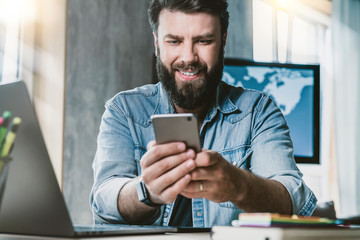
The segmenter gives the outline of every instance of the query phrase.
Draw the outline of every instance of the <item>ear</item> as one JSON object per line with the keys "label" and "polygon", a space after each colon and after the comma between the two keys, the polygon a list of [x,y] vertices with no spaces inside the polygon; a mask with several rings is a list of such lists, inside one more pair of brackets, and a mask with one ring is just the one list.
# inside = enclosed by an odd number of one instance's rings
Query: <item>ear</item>
{"label": "ear", "polygon": [[223,36],[223,48],[225,48],[226,44],[227,36],[227,32],[225,32]]}
{"label": "ear", "polygon": [[158,48],[158,42],[156,32],[153,32],[154,43],[155,51],[155,55],[157,58]]}

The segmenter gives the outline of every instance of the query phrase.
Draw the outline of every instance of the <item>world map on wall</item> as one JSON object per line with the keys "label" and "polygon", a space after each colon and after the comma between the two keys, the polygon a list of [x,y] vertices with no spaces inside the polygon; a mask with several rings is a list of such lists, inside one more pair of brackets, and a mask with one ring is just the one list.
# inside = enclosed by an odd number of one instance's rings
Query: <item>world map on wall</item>
{"label": "world map on wall", "polygon": [[234,86],[241,86],[245,88],[254,89],[270,94],[275,103],[278,105],[284,116],[290,129],[290,134],[294,144],[294,154],[297,156],[313,156],[313,100],[314,82],[313,71],[308,69],[285,68],[256,66],[224,66],[223,81]]}

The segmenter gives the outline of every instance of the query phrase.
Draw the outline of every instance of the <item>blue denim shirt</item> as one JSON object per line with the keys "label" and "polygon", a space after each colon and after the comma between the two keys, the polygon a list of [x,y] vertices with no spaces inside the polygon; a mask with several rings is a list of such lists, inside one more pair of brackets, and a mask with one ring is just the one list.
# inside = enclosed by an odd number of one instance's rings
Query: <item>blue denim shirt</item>
{"label": "blue denim shirt", "polygon": [[[215,105],[210,108],[200,129],[200,136],[202,148],[216,151],[237,168],[245,169],[259,176],[275,180],[283,184],[288,191],[292,202],[293,214],[302,215],[311,215],[316,205],[316,198],[312,191],[307,187],[302,179],[302,174],[296,166],[293,155],[293,147],[286,122],[281,112],[268,95],[256,91],[230,86],[222,82],[218,87]],[[147,144],[151,140],[155,140],[150,116],[154,114],[166,114],[175,112],[173,106],[161,84],[152,85],[146,85],[142,87],[119,93],[106,103],[106,109],[103,115],[98,138],[98,145],[96,155],[93,163],[94,177],[94,184],[91,192],[90,201],[95,223],[127,223],[117,209],[117,202],[119,191],[128,181],[141,174],[140,160],[146,151]],[[201,198],[192,200],[193,222],[194,227],[210,227],[214,225],[230,225],[232,220],[237,218],[242,211],[231,202],[217,203]],[[168,225],[172,213],[173,203],[162,206],[160,213],[149,220],[148,224],[163,225]]]}

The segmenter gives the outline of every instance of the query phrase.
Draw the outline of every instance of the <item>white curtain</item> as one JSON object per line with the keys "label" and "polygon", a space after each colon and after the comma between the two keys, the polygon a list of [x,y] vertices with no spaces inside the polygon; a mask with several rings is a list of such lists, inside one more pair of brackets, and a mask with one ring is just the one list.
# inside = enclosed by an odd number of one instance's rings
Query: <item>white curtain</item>
{"label": "white curtain", "polygon": [[360,0],[332,0],[332,7],[333,12],[332,19],[333,46],[334,94],[335,134],[338,174],[340,201],[340,216],[345,217],[347,216],[360,215]]}

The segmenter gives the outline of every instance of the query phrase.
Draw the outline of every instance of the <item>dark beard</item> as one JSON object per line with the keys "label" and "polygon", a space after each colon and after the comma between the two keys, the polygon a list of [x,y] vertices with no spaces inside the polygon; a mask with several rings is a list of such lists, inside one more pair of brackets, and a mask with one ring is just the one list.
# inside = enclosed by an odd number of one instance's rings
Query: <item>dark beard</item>
{"label": "dark beard", "polygon": [[[215,99],[217,86],[218,86],[221,80],[223,72],[224,53],[223,48],[221,48],[218,61],[209,72],[206,64],[198,62],[196,62],[189,64],[176,64],[171,66],[170,72],[160,60],[160,54],[158,51],[156,62],[157,74],[172,102],[181,108],[190,110],[204,106],[211,103]],[[175,79],[175,73],[177,69],[190,69],[197,70],[205,75],[205,76],[190,82],[181,84],[181,86],[177,86]]]}

